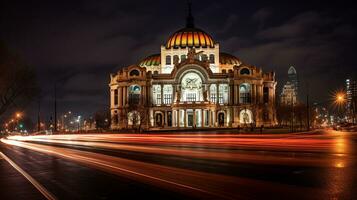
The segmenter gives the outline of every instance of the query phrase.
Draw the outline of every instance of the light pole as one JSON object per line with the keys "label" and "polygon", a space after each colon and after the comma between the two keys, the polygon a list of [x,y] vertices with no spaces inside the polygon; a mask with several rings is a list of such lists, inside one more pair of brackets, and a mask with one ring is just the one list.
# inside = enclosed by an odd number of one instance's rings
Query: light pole
{"label": "light pole", "polygon": [[76,120],[78,123],[78,134],[80,131],[80,122],[81,116],[78,116],[78,119]]}

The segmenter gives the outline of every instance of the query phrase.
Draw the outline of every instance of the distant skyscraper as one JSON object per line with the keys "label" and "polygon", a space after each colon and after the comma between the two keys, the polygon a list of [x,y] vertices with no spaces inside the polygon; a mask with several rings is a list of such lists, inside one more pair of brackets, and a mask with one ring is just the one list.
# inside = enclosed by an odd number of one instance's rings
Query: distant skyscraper
{"label": "distant skyscraper", "polygon": [[288,71],[288,79],[289,79],[282,89],[282,92],[280,96],[280,101],[282,105],[289,105],[296,104],[298,100],[297,98],[298,92],[298,79],[296,69],[292,66],[291,66]]}
{"label": "distant skyscraper", "polygon": [[288,71],[288,77],[290,82],[294,87],[296,96],[298,93],[298,78],[296,69],[292,66],[291,65]]}
{"label": "distant skyscraper", "polygon": [[350,122],[354,122],[355,124],[356,116],[357,98],[357,80],[355,79],[346,79],[346,113],[348,117],[348,121]]}

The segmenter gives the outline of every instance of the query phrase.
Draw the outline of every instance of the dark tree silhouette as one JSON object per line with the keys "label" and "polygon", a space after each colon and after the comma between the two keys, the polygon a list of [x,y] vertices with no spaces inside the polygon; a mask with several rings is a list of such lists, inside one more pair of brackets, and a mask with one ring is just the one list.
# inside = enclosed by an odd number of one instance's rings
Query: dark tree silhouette
{"label": "dark tree silhouette", "polygon": [[0,116],[4,114],[7,110],[14,106],[19,107],[23,107],[38,94],[38,88],[36,80],[35,71],[18,58],[18,56],[12,54],[4,44],[0,42]]}

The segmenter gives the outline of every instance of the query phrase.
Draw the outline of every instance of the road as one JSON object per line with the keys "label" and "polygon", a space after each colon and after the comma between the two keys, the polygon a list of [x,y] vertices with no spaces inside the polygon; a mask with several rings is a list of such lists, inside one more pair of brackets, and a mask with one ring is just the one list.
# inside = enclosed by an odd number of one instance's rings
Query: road
{"label": "road", "polygon": [[34,136],[14,136],[1,139],[0,148],[0,199],[138,199],[142,197],[152,199],[357,199],[357,133],[340,132],[327,130],[306,133],[282,134],[234,134],[210,133],[140,134],[97,134]]}

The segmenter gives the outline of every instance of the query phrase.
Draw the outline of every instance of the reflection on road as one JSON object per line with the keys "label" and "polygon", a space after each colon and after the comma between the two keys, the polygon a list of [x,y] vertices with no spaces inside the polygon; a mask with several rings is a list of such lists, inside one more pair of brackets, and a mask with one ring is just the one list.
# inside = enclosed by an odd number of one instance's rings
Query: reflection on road
{"label": "reflection on road", "polygon": [[[148,183],[178,192],[190,193],[194,196],[228,199],[253,199],[265,195],[278,194],[282,198],[288,198],[293,192],[296,198],[321,199],[321,195],[330,198],[349,197],[350,193],[346,192],[346,188],[353,187],[353,180],[356,180],[355,173],[352,169],[356,166],[356,156],[351,138],[355,136],[334,132],[324,132],[313,134],[258,135],[212,134],[166,134],[154,135],[112,134],[64,135],[40,136],[15,136],[0,140],[4,143],[29,149],[69,159],[82,164],[142,182]],[[257,167],[270,165],[280,167],[284,173],[291,173],[302,174],[310,169],[321,169],[317,176],[313,175],[306,176],[324,180],[327,184],[323,187],[310,187],[303,185],[293,185],[259,179],[255,179],[218,173],[211,173],[204,171],[182,168],[178,166],[160,164],[141,160],[124,158],[93,151],[78,150],[78,147],[87,147],[93,149],[103,149],[113,151],[127,151],[145,155],[157,155],[165,157],[178,157],[185,158],[187,163],[191,160],[203,160],[207,162],[229,163],[239,170],[246,165]],[[259,190],[259,194],[254,194],[253,190]],[[296,171],[297,166],[303,170]],[[275,176],[273,173],[266,176]],[[262,167],[262,171],[266,170]]]}

